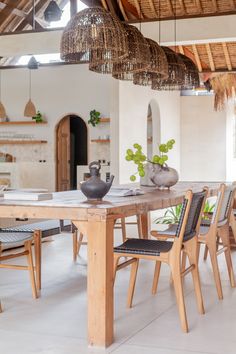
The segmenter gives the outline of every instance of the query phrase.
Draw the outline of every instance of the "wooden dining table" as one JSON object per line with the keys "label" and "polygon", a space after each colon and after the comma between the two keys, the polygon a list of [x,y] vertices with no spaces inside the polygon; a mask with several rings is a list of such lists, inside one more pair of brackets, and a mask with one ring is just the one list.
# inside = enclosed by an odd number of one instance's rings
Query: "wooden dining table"
{"label": "wooden dining table", "polygon": [[182,202],[187,190],[200,191],[204,186],[208,186],[210,195],[216,195],[220,183],[216,182],[180,182],[169,190],[161,190],[151,187],[142,187],[144,194],[130,197],[112,197],[106,196],[103,201],[87,201],[80,191],[70,191],[53,193],[53,199],[42,201],[16,201],[0,199],[0,218],[59,219],[67,219],[72,220],[78,230],[87,236],[88,240],[88,269],[87,278],[88,318],[88,342],[90,345],[107,347],[113,343],[114,337],[113,280],[113,234],[114,224],[117,219],[123,218],[135,215],[140,215],[141,223],[141,237],[146,238],[149,236],[148,212],[176,205]]}

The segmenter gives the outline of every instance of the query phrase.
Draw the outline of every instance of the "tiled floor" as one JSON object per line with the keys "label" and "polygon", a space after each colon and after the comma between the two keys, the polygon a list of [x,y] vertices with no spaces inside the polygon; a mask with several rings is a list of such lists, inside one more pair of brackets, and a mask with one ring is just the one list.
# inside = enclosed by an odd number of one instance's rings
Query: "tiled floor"
{"label": "tiled floor", "polygon": [[[162,267],[158,293],[155,297],[151,295],[151,287],[154,265],[146,262],[142,262],[139,271],[134,301],[134,306],[131,310],[126,309],[126,299],[129,274],[129,269],[123,269],[118,273],[115,286],[115,343],[106,351],[87,347],[87,327],[86,318],[87,314],[86,285],[86,245],[82,249],[82,256],[75,265],[72,261],[72,240],[70,235],[59,235],[53,242],[43,243],[43,286],[41,298],[37,300],[32,299],[27,272],[0,269],[0,295],[4,311],[0,316],[0,354],[27,354],[31,353],[52,354],[80,354],[91,353],[140,354],[195,354],[199,353],[230,354],[236,354],[236,339],[235,335],[236,321],[236,289],[230,288],[223,256],[219,258],[223,284],[224,300],[219,302],[213,283],[209,261],[203,262],[201,257],[200,266],[203,292],[206,312],[204,316],[198,315],[193,290],[191,276],[187,277],[185,283],[186,305],[190,332],[184,335],[181,331],[173,289],[169,282],[169,272],[167,267]],[[116,239],[119,243],[121,238],[117,229]],[[233,255],[236,270],[236,251]],[[133,233],[135,229],[131,229],[129,234]]]}

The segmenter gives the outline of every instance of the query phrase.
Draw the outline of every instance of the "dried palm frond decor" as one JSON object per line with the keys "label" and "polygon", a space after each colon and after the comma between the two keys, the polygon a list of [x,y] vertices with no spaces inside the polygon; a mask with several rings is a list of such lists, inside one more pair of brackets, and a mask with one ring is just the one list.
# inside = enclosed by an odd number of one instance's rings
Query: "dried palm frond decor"
{"label": "dried palm frond decor", "polygon": [[235,98],[236,84],[236,74],[232,73],[228,73],[230,74],[224,74],[216,76],[210,80],[210,82],[211,86],[214,91],[215,95],[215,99],[214,106],[215,110],[218,111],[224,109],[226,101],[232,98]]}
{"label": "dried palm frond decor", "polygon": [[158,75],[156,79],[152,81],[152,89],[157,90],[180,90],[183,86],[185,79],[185,66],[182,60],[179,55],[169,48],[167,47],[162,46],[161,48],[163,49],[165,54],[167,58],[168,66],[168,78],[163,80]]}
{"label": "dried palm frond decor", "polygon": [[6,119],[6,111],[4,106],[1,101],[1,90],[2,92],[1,87],[1,82],[2,84],[1,77],[1,69],[0,72],[0,119],[4,119],[2,120]]}
{"label": "dried palm frond decor", "polygon": [[100,65],[104,63],[111,63],[119,60],[127,55],[128,50],[126,33],[120,21],[114,16],[100,7],[90,7],[78,12],[69,22],[65,28],[61,40],[61,58],[68,62],[79,62],[81,63],[93,61],[93,64]]}
{"label": "dried palm frond decor", "polygon": [[194,62],[188,57],[187,56],[180,53],[177,55],[179,55],[183,62],[185,67],[184,76],[184,82],[182,88],[184,90],[190,90],[200,86],[199,72]]}
{"label": "dried palm frond decor", "polygon": [[148,69],[147,70],[136,73],[134,73],[133,78],[133,83],[137,85],[147,86],[151,86],[152,84],[152,80],[157,78],[158,75],[158,77],[163,79],[167,79],[168,75],[168,64],[166,56],[162,48],[158,44],[158,43],[148,38],[146,38],[147,41],[149,46],[150,52],[150,65]]}
{"label": "dried palm frond decor", "polygon": [[150,65],[151,55],[149,46],[148,42],[137,28],[131,25],[123,24],[124,27],[127,34],[128,42],[128,56],[120,61],[113,64],[112,76],[117,79],[122,80],[133,80],[133,74],[139,72],[143,71],[148,69]]}

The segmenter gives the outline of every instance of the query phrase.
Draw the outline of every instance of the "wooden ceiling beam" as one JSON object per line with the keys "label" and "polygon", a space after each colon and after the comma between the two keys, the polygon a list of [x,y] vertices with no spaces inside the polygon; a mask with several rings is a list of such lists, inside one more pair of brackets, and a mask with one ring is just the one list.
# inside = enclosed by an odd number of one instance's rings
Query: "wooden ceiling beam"
{"label": "wooden ceiling beam", "polygon": [[178,48],[180,53],[184,55],[185,55],[184,49],[182,45],[179,45]]}
{"label": "wooden ceiling beam", "polygon": [[184,1],[185,0],[179,0],[179,3],[183,13],[184,13],[185,16],[187,12],[186,10],[186,7]]}
{"label": "wooden ceiling beam", "polygon": [[70,0],[70,18],[74,17],[76,14],[78,9],[77,6],[77,0]]}
{"label": "wooden ceiling beam", "polygon": [[[27,25],[30,24],[32,27],[33,19],[33,9],[31,9],[31,10],[28,14],[26,18],[18,25],[16,27],[14,30],[15,31],[20,31],[24,30]],[[37,12],[41,10],[41,8],[45,6],[45,0],[39,0],[35,7],[35,17],[37,14]],[[43,29],[43,28],[36,20],[35,23],[35,28],[38,29]]]}
{"label": "wooden ceiling beam", "polygon": [[[11,0],[8,1],[4,3],[6,4],[5,8],[0,12],[0,28],[4,22],[8,17],[9,16],[11,15],[13,11],[13,7],[12,4],[13,4]],[[20,4],[22,0],[17,0],[15,1],[14,2],[14,7],[17,8],[19,4]]]}
{"label": "wooden ceiling beam", "polygon": [[151,9],[151,10],[157,18],[159,17],[157,12],[155,8],[155,6],[153,0],[149,0],[149,5]]}
{"label": "wooden ceiling beam", "polygon": [[211,49],[210,44],[207,44],[205,45],[206,47],[208,58],[210,65],[211,71],[213,71],[214,73],[215,69],[215,65],[214,60],[213,58]]}
{"label": "wooden ceiling beam", "polygon": [[232,65],[229,53],[227,46],[227,44],[226,43],[222,43],[222,46],[226,62],[228,70],[231,71],[232,71]]}
{"label": "wooden ceiling beam", "polygon": [[137,10],[138,15],[138,19],[143,19],[144,17],[141,10],[141,7],[138,0],[134,0],[136,10]]}
{"label": "wooden ceiling beam", "polygon": [[136,8],[126,0],[121,0],[121,2],[125,10],[131,13],[135,18],[139,19],[139,13],[138,13]]}
{"label": "wooden ceiling beam", "polygon": [[199,55],[196,45],[194,45],[196,44],[192,45],[192,48],[195,59],[196,65],[197,63],[198,71],[201,72],[202,72],[202,65]]}
{"label": "wooden ceiling beam", "polygon": [[218,13],[219,9],[218,10],[218,5],[216,0],[211,0],[212,2],[213,11],[216,13]]}
{"label": "wooden ceiling beam", "polygon": [[199,10],[199,13],[202,14],[203,12],[203,10],[201,0],[196,0],[196,4]]}
{"label": "wooden ceiling beam", "polygon": [[116,0],[106,0],[107,5],[109,10],[112,14],[117,16],[120,20],[124,20],[124,18],[119,6]]}
{"label": "wooden ceiling beam", "polygon": [[123,16],[125,20],[126,21],[130,20],[129,19],[124,8],[123,4],[121,0],[118,0],[118,4],[122,13]]}

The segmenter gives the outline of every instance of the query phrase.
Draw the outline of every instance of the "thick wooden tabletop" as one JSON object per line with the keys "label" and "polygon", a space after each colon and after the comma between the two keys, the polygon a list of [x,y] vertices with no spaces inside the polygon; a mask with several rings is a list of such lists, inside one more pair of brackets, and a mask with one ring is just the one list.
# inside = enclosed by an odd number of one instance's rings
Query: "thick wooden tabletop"
{"label": "thick wooden tabletop", "polygon": [[[103,201],[88,202],[80,190],[53,193],[53,199],[42,201],[35,201],[5,200],[0,197],[0,217],[6,217],[13,218],[17,217],[57,219],[86,220],[89,218],[117,218],[122,215],[127,216],[138,214],[146,213],[153,210],[160,209],[175,205],[181,203],[187,190],[200,191],[204,186],[208,186],[210,191],[210,195],[215,195],[221,182],[180,182],[168,190],[161,190],[151,187],[141,187],[145,194],[131,197],[116,197],[106,196]],[[134,187],[133,183],[130,187]]]}

